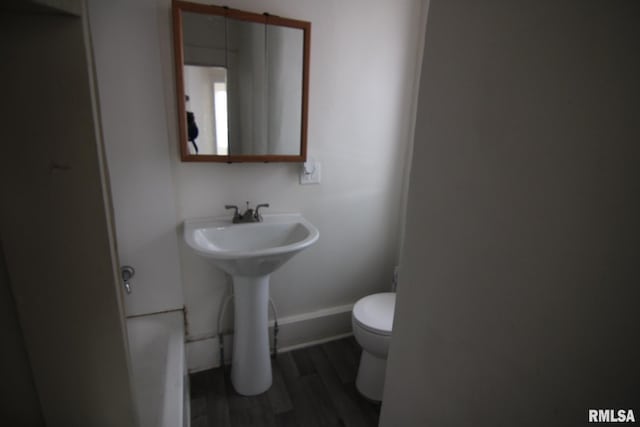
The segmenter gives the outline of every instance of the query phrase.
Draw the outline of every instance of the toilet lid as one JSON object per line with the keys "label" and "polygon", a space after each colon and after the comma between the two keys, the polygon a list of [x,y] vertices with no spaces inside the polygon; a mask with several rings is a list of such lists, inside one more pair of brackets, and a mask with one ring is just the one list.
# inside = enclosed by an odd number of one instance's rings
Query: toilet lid
{"label": "toilet lid", "polygon": [[395,306],[396,294],[391,292],[370,295],[361,299],[354,305],[353,314],[354,319],[364,328],[378,334],[387,335],[391,334],[393,323],[393,319]]}

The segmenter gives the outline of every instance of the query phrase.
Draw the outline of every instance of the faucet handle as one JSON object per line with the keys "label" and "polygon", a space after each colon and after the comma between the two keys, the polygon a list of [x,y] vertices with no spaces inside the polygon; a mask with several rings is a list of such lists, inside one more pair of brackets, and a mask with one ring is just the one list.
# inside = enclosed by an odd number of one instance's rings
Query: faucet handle
{"label": "faucet handle", "polygon": [[238,206],[234,205],[225,205],[225,209],[234,209],[234,219],[238,218],[240,217],[238,209]]}
{"label": "faucet handle", "polygon": [[262,221],[262,217],[259,212],[259,209],[265,207],[263,208],[268,208],[270,204],[266,203],[262,203],[264,204],[258,204],[255,209],[254,217],[258,222]]}

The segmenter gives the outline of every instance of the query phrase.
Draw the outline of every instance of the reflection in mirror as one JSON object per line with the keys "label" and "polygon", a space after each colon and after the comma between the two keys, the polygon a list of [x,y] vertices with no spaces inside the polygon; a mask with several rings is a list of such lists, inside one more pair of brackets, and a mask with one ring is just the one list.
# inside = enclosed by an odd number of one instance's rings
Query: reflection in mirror
{"label": "reflection in mirror", "polygon": [[181,148],[183,160],[228,161],[304,161],[306,157],[306,111],[308,87],[308,59],[310,23],[267,15],[261,15],[213,6],[189,3],[174,0],[174,26],[176,42],[176,69],[181,126]]}
{"label": "reflection in mirror", "polygon": [[189,142],[189,154],[197,154],[228,155],[227,96],[226,67],[213,67],[194,65],[184,65],[185,98],[187,119],[187,138]]}
{"label": "reflection in mirror", "polygon": [[187,127],[188,152],[192,155],[228,155],[227,93],[227,63],[225,17],[185,12],[182,16],[184,65],[183,74]]}
{"label": "reflection in mirror", "polygon": [[227,23],[228,36],[227,43],[227,53],[229,68],[229,102],[230,120],[229,125],[231,138],[230,151],[233,155],[250,154],[262,155],[267,154],[267,136],[265,132],[267,125],[267,109],[266,102],[268,93],[265,80],[266,74],[265,24],[228,18]]}
{"label": "reflection in mirror", "polygon": [[294,152],[298,149],[300,140],[302,111],[302,100],[303,51],[303,35],[301,29],[275,26],[268,26],[266,45],[268,54],[267,65],[267,87],[269,91],[267,107],[268,117],[267,122],[268,152],[274,154],[288,154]]}

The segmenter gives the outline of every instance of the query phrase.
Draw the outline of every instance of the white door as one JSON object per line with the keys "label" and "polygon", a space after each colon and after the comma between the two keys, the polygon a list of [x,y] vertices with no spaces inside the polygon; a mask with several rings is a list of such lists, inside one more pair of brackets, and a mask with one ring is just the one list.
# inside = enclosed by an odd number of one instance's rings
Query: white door
{"label": "white door", "polygon": [[137,272],[131,282],[132,293],[125,295],[126,315],[130,316],[182,309],[184,304],[179,264],[176,206],[170,161],[168,120],[164,97],[166,84],[173,81],[172,76],[164,74],[167,58],[162,57],[161,45],[165,43],[164,52],[169,51],[171,40],[167,31],[170,27],[168,12],[161,15],[157,0],[107,2],[99,0],[88,1],[88,8],[99,95],[101,119],[113,201],[116,232],[121,265],[132,265]]}

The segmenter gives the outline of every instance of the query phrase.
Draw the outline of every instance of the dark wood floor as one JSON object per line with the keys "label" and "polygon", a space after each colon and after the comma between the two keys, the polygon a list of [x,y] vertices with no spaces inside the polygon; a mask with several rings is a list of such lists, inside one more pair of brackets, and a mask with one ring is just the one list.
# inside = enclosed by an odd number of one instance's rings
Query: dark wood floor
{"label": "dark wood floor", "polygon": [[362,397],[357,391],[354,384],[361,350],[353,338],[349,337],[324,344],[280,354],[272,360],[273,374],[273,384],[269,391],[259,396],[247,397],[239,395],[234,391],[229,379],[230,367],[218,368],[191,375],[191,427],[254,426],[377,426],[381,406]]}

